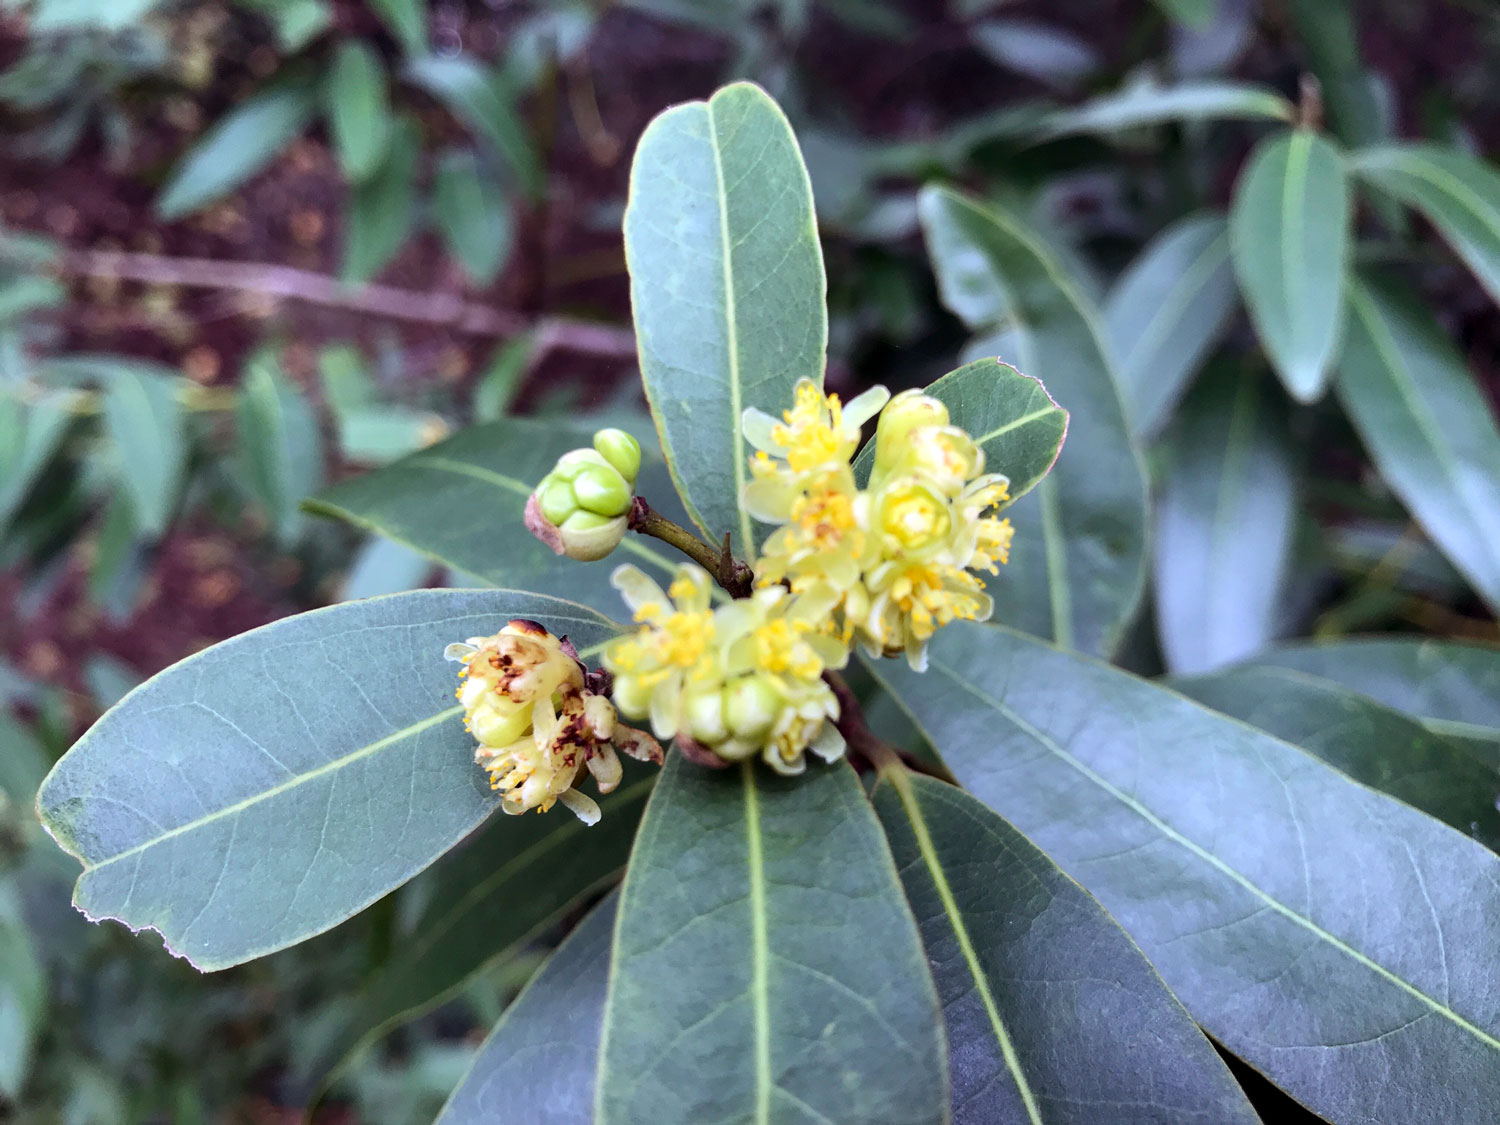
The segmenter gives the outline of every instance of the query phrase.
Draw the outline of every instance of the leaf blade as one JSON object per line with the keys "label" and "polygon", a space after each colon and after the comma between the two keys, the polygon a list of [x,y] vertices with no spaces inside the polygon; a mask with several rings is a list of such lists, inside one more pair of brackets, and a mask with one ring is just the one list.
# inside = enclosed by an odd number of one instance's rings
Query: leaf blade
{"label": "leaf blade", "polygon": [[141,529],[152,535],[160,535],[166,528],[181,488],[187,460],[185,424],[182,408],[175,395],[175,379],[127,364],[113,365],[106,372],[102,412],[106,430],[118,450],[125,473],[123,483]]}
{"label": "leaf blade", "polygon": [[[1145,680],[1002,630],[959,623],[941,630],[932,646],[931,672],[921,680],[888,662],[879,669],[970,791],[1028,835],[1112,911],[1206,1031],[1319,1114],[1338,1121],[1372,1114],[1391,1121],[1461,1120],[1493,1104],[1500,1075],[1500,1000],[1478,983],[1494,974],[1500,918],[1500,857],[1417,811],[1354,783],[1301,751],[1207,710]],[[1244,824],[1248,831],[1224,832],[1224,824]],[[1354,855],[1361,878],[1348,878]]]}
{"label": "leaf blade", "polygon": [[[86,733],[49,773],[37,800],[43,824],[65,849],[84,863],[73,901],[91,918],[108,917],[160,931],[170,950],[205,968],[225,968],[324,931],[417,873],[489,815],[497,800],[472,762],[472,740],[462,728],[460,707],[446,705],[454,681],[441,653],[449,641],[493,632],[514,616],[532,617],[589,646],[615,633],[614,623],[570,602],[513,592],[421,591],[321,609],[253,630],[189,658],[137,688]],[[363,802],[335,802],[339,782],[368,789]],[[405,766],[407,786],[381,786],[389,771]],[[332,674],[342,675],[342,693],[333,697],[322,686]],[[382,799],[387,824],[370,813]],[[317,901],[301,900],[309,884],[318,890]],[[332,848],[343,848],[369,863],[353,862]],[[225,694],[200,698],[205,683]],[[267,684],[260,695],[244,686],[259,680]]]}
{"label": "leaf blade", "polygon": [[[884,774],[872,797],[917,916],[944,1006],[950,1039],[964,1047],[950,1058],[955,1122],[1092,1121],[1102,1101],[1117,1105],[1170,1105],[1174,1114],[1225,1122],[1258,1120],[1222,1061],[1140,951],[1101,906],[1018,831],[964,791],[931,778],[899,770]],[[1134,1046],[1144,1040],[1158,1047],[1147,1056]],[[979,995],[985,1019],[974,1009]]]}
{"label": "leaf blade", "polygon": [[1500,430],[1466,366],[1428,312],[1396,290],[1352,278],[1349,288],[1350,330],[1337,384],[1339,397],[1383,477],[1440,548],[1491,609],[1500,612],[1500,508],[1494,501],[1500,493]]}
{"label": "leaf blade", "polygon": [[1266,139],[1256,148],[1236,187],[1229,220],[1232,260],[1250,315],[1269,357],[1292,397],[1308,403],[1321,397],[1337,353],[1344,314],[1343,288],[1352,242],[1350,236],[1351,202],[1342,156],[1330,143],[1305,130],[1293,130]]}
{"label": "leaf blade", "polygon": [[668,464],[690,516],[714,543],[730,532],[737,553],[751,554],[758,539],[750,517],[738,506],[750,451],[739,430],[743,410],[754,406],[777,416],[792,405],[792,390],[801,377],[821,385],[827,341],[826,284],[808,177],[793,131],[778,106],[759,87],[740,82],[720,90],[708,102],[691,102],[670,109],[651,122],[637,148],[625,218],[626,253],[643,379]]}
{"label": "leaf blade", "polygon": [[[720,773],[693,766],[674,751],[664,768],[644,820],[622,894],[598,1075],[597,1120],[645,1121],[658,1108],[683,1121],[824,1116],[836,1119],[938,1121],[944,1118],[946,1076],[938,1004],[927,976],[919,939],[873,813],[847,763],[814,767],[797,779],[779,779],[752,764]],[[881,945],[852,965],[824,937],[830,918],[883,937]],[[836,1058],[839,1081],[826,1080]]]}
{"label": "leaf blade", "polygon": [[1014,220],[947,189],[928,186],[919,196],[919,210],[944,303],[973,330],[998,334],[975,341],[969,351],[1007,352],[1070,411],[1070,450],[1032,493],[1008,510],[1016,531],[1009,564],[986,588],[995,599],[997,617],[1070,646],[1101,652],[1113,650],[1137,607],[1145,581],[1146,489],[1142,459],[1125,419],[1120,392],[1090,303],[1080,294],[1050,252],[1023,231]]}

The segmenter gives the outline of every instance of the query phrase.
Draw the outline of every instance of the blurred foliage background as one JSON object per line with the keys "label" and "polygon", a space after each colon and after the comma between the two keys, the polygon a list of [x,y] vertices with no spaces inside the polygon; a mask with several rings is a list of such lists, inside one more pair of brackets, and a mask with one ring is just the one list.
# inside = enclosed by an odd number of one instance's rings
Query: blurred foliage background
{"label": "blurred foliage background", "polygon": [[[1271,375],[1263,320],[1245,315],[1226,221],[1251,150],[1292,117],[1352,152],[1398,139],[1431,141],[1480,201],[1467,264],[1378,181],[1356,196],[1352,261],[1407,287],[1412,338],[1427,363],[1466,373],[1456,415],[1500,404],[1500,264],[1500,189],[1483,159],[1500,145],[1500,10],[1485,0],[1082,0],[1064,5],[1017,0],[535,0],[0,0],[0,936],[0,1115],[24,1121],[294,1120],[321,1092],[294,1064],[342,1024],[347,994],[399,952],[440,870],[310,944],[207,978],[116,926],[92,927],[68,906],[74,864],[39,836],[30,797],[48,766],[100,712],[141,680],[205,645],[303,608],[426,584],[467,584],[401,545],[302,515],[299,500],[332,480],[397,458],[466,425],[504,415],[640,414],[620,228],[631,149],[654,113],[740,76],[760,82],[787,108],[804,146],[820,211],[832,310],[830,385],[920,385],[954,367],[970,331],[943,308],[916,222],[915,189],[928,177],[962,183],[1023,220],[1097,305],[1158,490],[1155,596],[1127,644],[1137,671],[1200,672],[1280,637],[1391,630],[1496,639],[1473,560],[1401,486],[1403,452],[1377,449],[1332,396],[1299,403]],[[495,1016],[537,962],[530,952],[426,998],[421,1016],[366,1045],[316,1111],[323,1121],[429,1120]],[[1212,628],[1182,591],[1202,577],[1207,550],[1251,561],[1223,587],[1238,611]],[[1231,475],[1218,461],[1241,423],[1253,431],[1235,505],[1200,495]]]}

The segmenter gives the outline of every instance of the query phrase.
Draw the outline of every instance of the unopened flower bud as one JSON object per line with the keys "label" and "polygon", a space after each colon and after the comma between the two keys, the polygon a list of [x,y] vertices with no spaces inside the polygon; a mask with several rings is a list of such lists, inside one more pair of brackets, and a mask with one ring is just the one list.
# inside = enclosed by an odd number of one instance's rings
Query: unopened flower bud
{"label": "unopened flower bud", "polygon": [[[556,553],[581,561],[592,561],[605,557],[620,543],[627,529],[627,516],[633,493],[632,481],[596,449],[576,449],[562,456],[529,499],[525,511],[526,527]],[[635,440],[616,430],[627,443]],[[615,441],[611,447],[628,448],[621,442]]]}
{"label": "unopened flower bud", "polygon": [[785,703],[784,695],[763,676],[751,675],[737,679],[724,689],[725,703],[725,715],[730,732],[737,738],[752,740],[761,739],[769,732]]}
{"label": "unopened flower bud", "polygon": [[886,405],[878,419],[876,437],[876,451],[877,471],[881,465],[901,455],[907,438],[913,430],[923,427],[949,425],[949,411],[942,402],[917,390],[907,390],[896,395]]}
{"label": "unopened flower bud", "polygon": [[594,449],[610,463],[632,486],[639,472],[642,455],[640,444],[631,434],[616,428],[605,428],[596,432],[593,441]]}

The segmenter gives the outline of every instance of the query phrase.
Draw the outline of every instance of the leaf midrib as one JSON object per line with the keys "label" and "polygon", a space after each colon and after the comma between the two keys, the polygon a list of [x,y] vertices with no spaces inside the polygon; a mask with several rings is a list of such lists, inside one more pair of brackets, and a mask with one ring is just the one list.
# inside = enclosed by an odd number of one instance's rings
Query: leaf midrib
{"label": "leaf midrib", "polygon": [[1121,790],[1007,705],[970,682],[956,671],[939,660],[933,659],[929,667],[1003,716],[1050,753],[1146,821],[1170,841],[1179,845],[1263,901],[1267,907],[1310,932],[1317,938],[1399,988],[1473,1036],[1492,1050],[1500,1051],[1500,1041],[1403,978],[1354,948],[1264,890],[1242,873],[1182,834],[1136,799]]}
{"label": "leaf midrib", "polygon": [[739,518],[743,552],[754,552],[754,541],[749,514],[740,500],[744,490],[747,459],[741,429],[741,418],[743,413],[736,292],[732,258],[734,246],[729,228],[728,210],[729,201],[726,189],[713,99],[705,107],[719,203],[718,214],[722,254],[722,268],[725,291],[725,307],[727,360],[729,369],[731,456],[734,472],[736,510]]}
{"label": "leaf midrib", "polygon": [[1177,326],[1203,288],[1207,278],[1218,271],[1229,258],[1229,236],[1226,228],[1220,230],[1196,255],[1170,290],[1168,299],[1159,305],[1135,344],[1121,361],[1122,368],[1132,369],[1141,354],[1151,354]]}
{"label": "leaf midrib", "polygon": [[1486,207],[1483,198],[1458,176],[1430,159],[1416,154],[1396,153],[1394,161],[1381,159],[1378,155],[1360,162],[1366,169],[1383,167],[1398,175],[1406,175],[1430,185],[1464,207],[1495,241],[1500,242],[1500,224],[1490,218],[1495,209]]}
{"label": "leaf midrib", "polygon": [[[1363,323],[1372,343],[1398,394],[1426,441],[1427,445],[1451,481],[1456,485],[1463,479],[1460,466],[1427,405],[1416,393],[1408,374],[1399,346],[1395,341],[1385,321],[1380,318],[1362,284],[1351,279],[1348,288],[1349,302],[1355,314]],[[1473,507],[1466,489],[1455,487],[1453,491],[1459,503],[1479,529],[1495,522],[1489,516],[1490,509]]]}
{"label": "leaf midrib", "polygon": [[749,883],[749,906],[751,914],[752,997],[754,1018],[756,1078],[756,1103],[755,1120],[763,1125],[770,1122],[770,1103],[772,1090],[769,1005],[769,942],[766,919],[766,894],[763,844],[753,757],[741,765],[746,808],[747,859]]}
{"label": "leaf midrib", "polygon": [[987,977],[930,835],[924,814],[913,790],[905,766],[898,765],[882,774],[893,785],[910,822],[919,852],[931,878],[982,1003],[1006,1065],[1014,1080],[1029,1119],[1035,1125],[1043,1125],[1043,1118],[1006,1027]]}

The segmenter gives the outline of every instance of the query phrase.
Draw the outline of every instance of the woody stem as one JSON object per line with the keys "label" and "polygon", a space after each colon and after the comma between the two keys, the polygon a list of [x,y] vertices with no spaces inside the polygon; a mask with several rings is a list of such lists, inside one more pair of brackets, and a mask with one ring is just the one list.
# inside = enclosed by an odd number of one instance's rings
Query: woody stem
{"label": "woody stem", "polygon": [[835,724],[851,751],[865,758],[880,773],[906,768],[935,777],[955,785],[956,781],[943,766],[921,760],[877,736],[870,728],[864,717],[861,705],[847,682],[836,672],[830,670],[822,674],[839,703],[839,716]]}
{"label": "woody stem", "polygon": [[659,539],[680,551],[712,575],[721,587],[738,599],[749,595],[754,576],[749,566],[732,555],[727,535],[723,547],[715,547],[654,510],[643,497],[637,496],[632,500],[626,524],[630,530]]}

